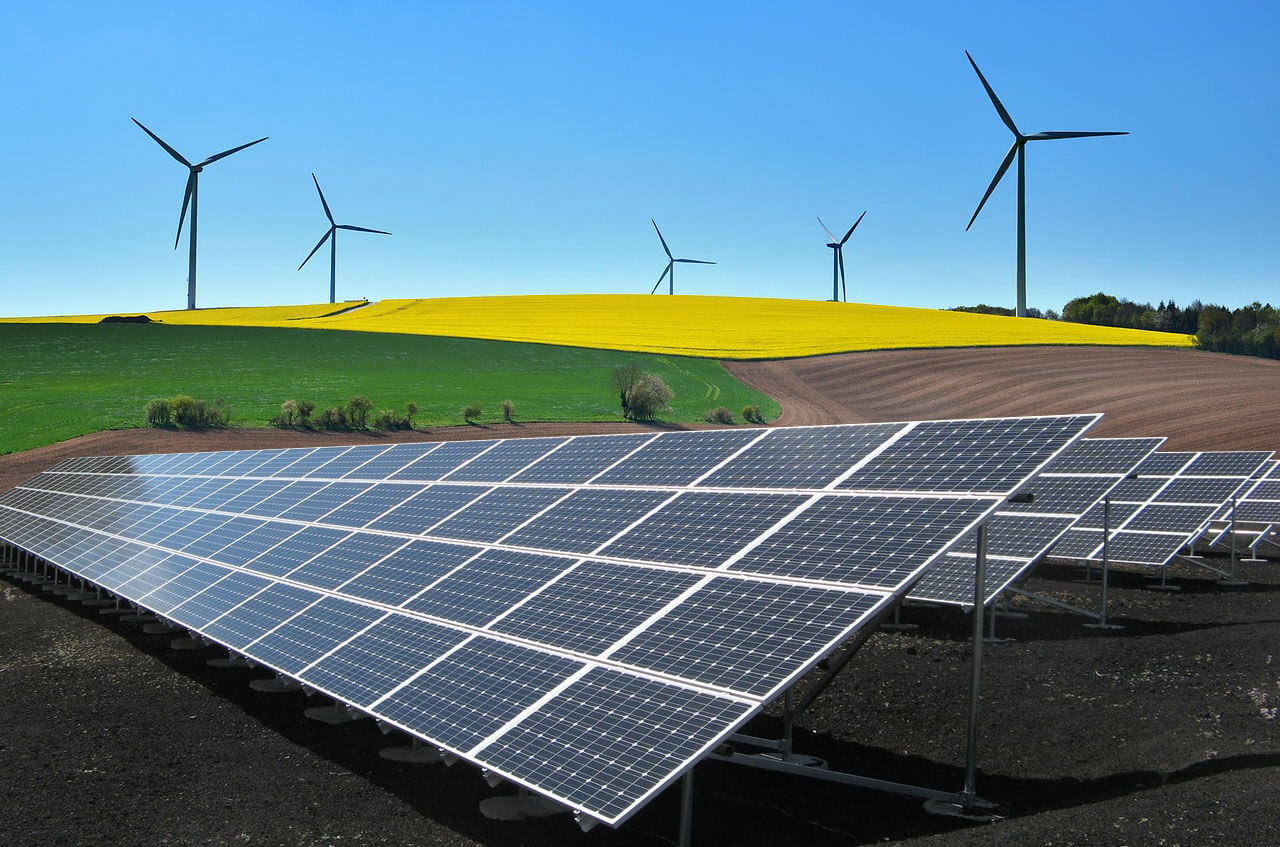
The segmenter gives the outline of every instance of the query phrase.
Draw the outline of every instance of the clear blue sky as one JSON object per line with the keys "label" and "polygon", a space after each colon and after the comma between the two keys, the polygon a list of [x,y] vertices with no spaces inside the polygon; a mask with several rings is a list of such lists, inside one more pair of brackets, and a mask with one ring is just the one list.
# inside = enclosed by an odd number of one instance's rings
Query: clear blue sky
{"label": "clear blue sky", "polygon": [[1011,140],[964,58],[969,49],[1022,130],[1129,130],[1132,136],[1037,143],[1028,148],[1029,305],[1047,309],[1100,289],[1136,300],[1280,301],[1280,97],[1280,4],[1269,2],[883,3],[423,3],[27,4],[8,7],[0,32],[5,128],[0,142],[0,313],[12,315],[180,308],[185,305],[186,245],[172,249],[185,172],[128,119],[135,116],[193,161],[267,134],[271,140],[208,167],[200,182],[200,306],[311,302],[327,300],[327,254],[294,270],[327,227],[308,174],[316,172],[339,222],[393,231],[393,238],[346,232],[339,245],[339,299],[557,292],[648,292],[666,262],[648,219],[656,217],[676,254],[720,263],[681,270],[677,292],[825,298],[830,291],[830,257],[814,215],[842,232],[864,208],[870,212],[846,249],[851,301],[934,307],[978,303],[1014,305],[1014,179],[1011,171],[969,233],[965,224]]}

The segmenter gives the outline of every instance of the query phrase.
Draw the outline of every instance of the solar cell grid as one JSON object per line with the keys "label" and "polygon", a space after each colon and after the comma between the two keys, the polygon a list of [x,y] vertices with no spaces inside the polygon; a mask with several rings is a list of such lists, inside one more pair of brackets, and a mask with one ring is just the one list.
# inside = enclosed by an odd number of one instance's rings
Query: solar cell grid
{"label": "solar cell grid", "polygon": [[220,510],[236,513],[244,513],[268,497],[284,489],[289,483],[276,480],[265,480],[256,483],[242,493],[232,498],[221,505]]}
{"label": "solar cell grid", "polygon": [[430,486],[368,525],[372,529],[415,534],[424,533],[436,524],[485,493],[487,489],[475,486],[453,486],[441,484]]}
{"label": "solar cell grid", "polygon": [[389,475],[389,479],[402,479],[430,481],[439,479],[486,450],[494,446],[495,442],[485,441],[463,441],[459,442],[445,442],[396,472]]}
{"label": "solar cell grid", "polygon": [[230,564],[240,565],[262,574],[273,577],[282,577],[300,565],[334,545],[348,535],[348,531],[319,527],[305,527],[288,537],[288,544],[278,544],[250,560],[242,562],[232,560],[229,555],[220,555],[219,559]]}
{"label": "solar cell grid", "polygon": [[767,430],[765,435],[711,474],[699,481],[699,485],[713,487],[732,487],[823,488],[878,447],[888,438],[903,428],[903,424],[871,424],[852,433],[826,427]]}
{"label": "solar cell grid", "polygon": [[466,509],[426,530],[426,535],[482,542],[496,541],[555,502],[570,493],[570,489],[550,488],[496,488],[469,503]]}
{"label": "solar cell grid", "polygon": [[1271,452],[1257,451],[1222,451],[1201,453],[1183,472],[1187,475],[1224,476],[1228,475],[1249,477],[1256,473],[1266,460],[1271,456]]}
{"label": "solar cell grid", "polygon": [[[1030,516],[997,514],[988,521],[988,553],[1014,557],[1025,560],[1035,558],[1044,552],[1050,542],[1073,524],[1076,520],[1071,517]],[[976,533],[970,533],[955,547],[958,551],[976,554]],[[969,593],[972,597],[972,577]]]}
{"label": "solar cell grid", "polygon": [[1113,534],[1108,543],[1108,551],[1110,561],[1163,566],[1185,547],[1189,539],[1185,534],[1145,533],[1120,531]]}
{"label": "solar cell grid", "polygon": [[461,566],[431,586],[429,591],[403,604],[402,608],[470,626],[484,626],[504,611],[526,597],[574,563],[572,559],[533,554],[491,550]]}
{"label": "solar cell grid", "polygon": [[217,551],[217,557],[220,561],[230,564],[240,566],[301,531],[301,527],[285,524],[274,524],[259,522],[260,525]]}
{"label": "solar cell grid", "polygon": [[466,752],[583,667],[582,663],[563,657],[484,637],[476,637],[435,663],[426,671],[378,703],[378,711],[392,721],[457,752]]}
{"label": "solar cell grid", "polygon": [[413,541],[341,586],[342,593],[396,607],[417,595],[426,587],[468,560],[482,552],[482,548],[426,541]]}
{"label": "solar cell grid", "polygon": [[464,465],[446,475],[446,479],[453,481],[502,481],[522,470],[534,461],[566,442],[567,438],[529,438],[507,440],[498,443]]}
{"label": "solar cell grid", "polygon": [[651,434],[638,434],[605,437],[581,436],[570,439],[566,445],[552,452],[546,453],[533,464],[513,477],[513,481],[527,483],[582,483],[597,475],[632,451],[656,437]]}
{"label": "solar cell grid", "polygon": [[502,539],[503,544],[567,552],[586,553],[593,551],[673,495],[664,491],[629,491],[580,489]]}
{"label": "solar cell grid", "polygon": [[373,485],[333,511],[324,515],[324,523],[353,527],[363,527],[425,489],[421,484],[410,484],[385,483]]}
{"label": "solar cell grid", "polygon": [[242,652],[248,644],[295,615],[319,599],[321,595],[301,588],[277,583],[270,585],[211,621],[202,628],[202,633],[227,645],[238,652]]}
{"label": "solar cell grid", "polygon": [[1086,438],[1078,441],[1051,462],[1046,468],[1045,473],[1081,473],[1111,475],[1126,475],[1163,442],[1164,438]]}
{"label": "solar cell grid", "polygon": [[597,484],[610,485],[680,486],[688,485],[751,441],[761,436],[762,430],[724,430],[662,433],[611,468],[589,481]]}
{"label": "solar cell grid", "polygon": [[1168,452],[1158,451],[1142,462],[1136,469],[1136,473],[1141,476],[1170,476],[1175,474],[1190,463],[1197,454],[1190,452]]}
{"label": "solar cell grid", "polygon": [[296,481],[288,484],[283,488],[273,493],[256,503],[241,510],[246,514],[270,517],[279,516],[303,500],[322,489],[327,483],[315,481]]}
{"label": "solar cell grid", "polygon": [[118,591],[141,598],[185,571],[190,561],[183,556],[172,554],[156,559],[152,565],[141,570],[132,578],[118,586]]}
{"label": "solar cell grid", "polygon": [[283,477],[297,478],[305,476],[346,452],[347,447],[318,447],[277,471],[273,475]]}
{"label": "solar cell grid", "polygon": [[314,478],[337,479],[356,469],[390,449],[388,445],[360,445],[352,447],[325,463],[308,472],[306,476]]}
{"label": "solar cell grid", "polygon": [[718,577],[710,581],[624,645],[608,654],[612,660],[761,697],[771,692],[792,673],[798,656],[812,654],[815,645],[836,645],[850,628],[887,600],[881,595]]}
{"label": "solar cell grid", "polygon": [[773,526],[807,500],[803,495],[689,492],[681,494],[621,537],[601,549],[600,554],[604,556],[708,567],[717,567],[742,548],[746,542]]}
{"label": "solar cell grid", "polygon": [[204,590],[219,580],[231,573],[228,569],[207,563],[198,563],[192,562],[189,567],[171,579],[141,597],[140,602],[162,615],[169,615],[174,607]]}
{"label": "solar cell grid", "polygon": [[434,443],[425,444],[400,444],[391,446],[374,458],[348,472],[344,477],[350,479],[364,479],[380,481],[388,479],[396,472],[440,446]]}
{"label": "solar cell grid", "polygon": [[287,574],[289,580],[328,590],[348,581],[407,543],[403,539],[382,535],[357,534],[349,536]]}
{"label": "solar cell grid", "polygon": [[650,568],[587,562],[581,565],[493,624],[492,630],[591,656],[600,653],[703,578],[697,575]]}
{"label": "solar cell grid", "polygon": [[1153,504],[1146,506],[1126,522],[1123,528],[1127,530],[1145,530],[1171,532],[1181,532],[1184,536],[1197,529],[1211,518],[1216,508],[1211,506],[1157,505]]}
{"label": "solar cell grid", "polygon": [[294,674],[388,613],[337,598],[326,597],[260,637],[242,649],[245,654],[289,674]]}
{"label": "solar cell grid", "polygon": [[769,574],[883,588],[901,584],[905,574],[915,572],[990,510],[989,500],[868,497],[824,500],[807,509],[730,567],[734,571]]}
{"label": "solar cell grid", "polygon": [[723,727],[733,727],[751,712],[751,704],[652,680],[636,678],[610,669],[594,668],[480,751],[496,769],[588,809],[607,819],[623,814],[657,787],[673,778],[684,764],[692,760],[723,734]]}
{"label": "solar cell grid", "polygon": [[302,675],[308,682],[354,705],[367,707],[466,639],[467,635],[460,631],[403,615],[391,614],[306,668]]}
{"label": "solar cell grid", "polygon": [[1030,503],[1011,502],[1002,506],[1002,511],[1077,515],[1089,508],[1116,484],[1116,477],[1056,477],[1041,474],[1027,488],[1035,497]]}
{"label": "solar cell grid", "polygon": [[200,629],[207,623],[271,584],[270,580],[258,576],[236,572],[231,572],[170,610],[168,616],[191,629]]}
{"label": "solar cell grid", "polygon": [[1197,503],[1217,505],[1223,503],[1242,487],[1242,478],[1193,477],[1191,478],[1174,478],[1152,498],[1158,502]]}
{"label": "solar cell grid", "polygon": [[1010,493],[1043,463],[1047,461],[1077,433],[1088,416],[1062,418],[1025,419],[1020,425],[1009,419],[998,419],[956,422],[920,422],[837,486],[845,490],[996,493]]}
{"label": "solar cell grid", "polygon": [[369,488],[371,483],[349,483],[335,482],[328,484],[302,499],[281,513],[280,517],[284,519],[311,522],[317,521],[330,512],[342,506]]}

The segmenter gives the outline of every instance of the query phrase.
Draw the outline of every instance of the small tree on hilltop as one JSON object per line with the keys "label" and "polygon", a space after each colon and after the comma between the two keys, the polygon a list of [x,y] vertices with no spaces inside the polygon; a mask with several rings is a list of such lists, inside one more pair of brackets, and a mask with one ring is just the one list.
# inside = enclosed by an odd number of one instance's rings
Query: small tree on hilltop
{"label": "small tree on hilltop", "polygon": [[316,406],[315,401],[305,400],[299,400],[296,405],[296,409],[298,417],[299,425],[305,428],[309,428],[311,424],[310,419],[315,410]]}
{"label": "small tree on hilltop", "polygon": [[281,416],[285,425],[289,427],[293,427],[298,414],[298,405],[296,401],[292,400],[285,400],[281,406]]}

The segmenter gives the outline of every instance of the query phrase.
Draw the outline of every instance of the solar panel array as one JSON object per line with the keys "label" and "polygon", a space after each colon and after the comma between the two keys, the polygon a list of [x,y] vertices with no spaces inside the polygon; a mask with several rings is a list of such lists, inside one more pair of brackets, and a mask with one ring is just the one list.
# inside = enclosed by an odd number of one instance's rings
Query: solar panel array
{"label": "solar panel array", "polygon": [[[1108,557],[1111,562],[1163,567],[1203,533],[1222,506],[1254,476],[1272,454],[1264,451],[1232,451],[1224,452],[1184,452],[1154,453],[1135,470],[1139,478],[1123,481],[1111,495]],[[1104,508],[1098,504],[1054,545],[1051,557],[1095,562],[1102,560]]]}
{"label": "solar panel array", "polygon": [[926,567],[1099,419],[1081,416],[764,429],[71,459],[0,497],[0,537],[139,606],[471,762],[606,823],[617,825],[832,650],[895,603]]}
{"label": "solar panel array", "polygon": [[[1047,553],[1056,541],[1166,440],[1162,438],[1135,438],[1081,439],[1053,460],[1027,489],[1034,497],[1031,503],[1007,503],[988,521],[984,605],[993,601],[1002,591]],[[973,605],[975,577],[975,539],[970,537],[932,565],[910,592],[909,599],[922,602],[962,606]]]}
{"label": "solar panel array", "polygon": [[1246,489],[1238,493],[1234,503],[1227,502],[1216,516],[1213,525],[1213,545],[1226,544],[1232,531],[1247,538],[1254,538],[1253,547],[1259,543],[1274,546],[1276,542],[1276,534],[1280,529],[1280,461],[1273,460],[1266,463]]}

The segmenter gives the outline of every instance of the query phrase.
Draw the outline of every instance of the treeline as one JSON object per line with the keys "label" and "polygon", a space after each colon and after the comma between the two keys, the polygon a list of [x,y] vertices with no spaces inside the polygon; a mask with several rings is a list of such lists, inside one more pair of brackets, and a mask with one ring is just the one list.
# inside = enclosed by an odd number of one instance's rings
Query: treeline
{"label": "treeline", "polygon": [[1153,306],[1149,303],[1137,303],[1100,292],[1089,297],[1076,298],[1064,306],[1061,319],[1073,322],[1194,334],[1201,349],[1238,354],[1275,358],[1280,358],[1280,313],[1269,304],[1256,302],[1233,310],[1223,306],[1194,301],[1184,309],[1172,301]]}
{"label": "treeline", "polygon": [[[1153,306],[1149,303],[1139,303],[1100,292],[1090,296],[1076,298],[1065,304],[1062,311],[1027,309],[1029,317],[1097,325],[1181,333],[1195,336],[1200,349],[1280,359],[1280,312],[1269,304],[1256,302],[1233,310],[1223,306],[1194,301],[1183,309],[1172,300]],[[980,305],[954,307],[952,311],[1013,316],[1014,311],[1003,307]]]}

